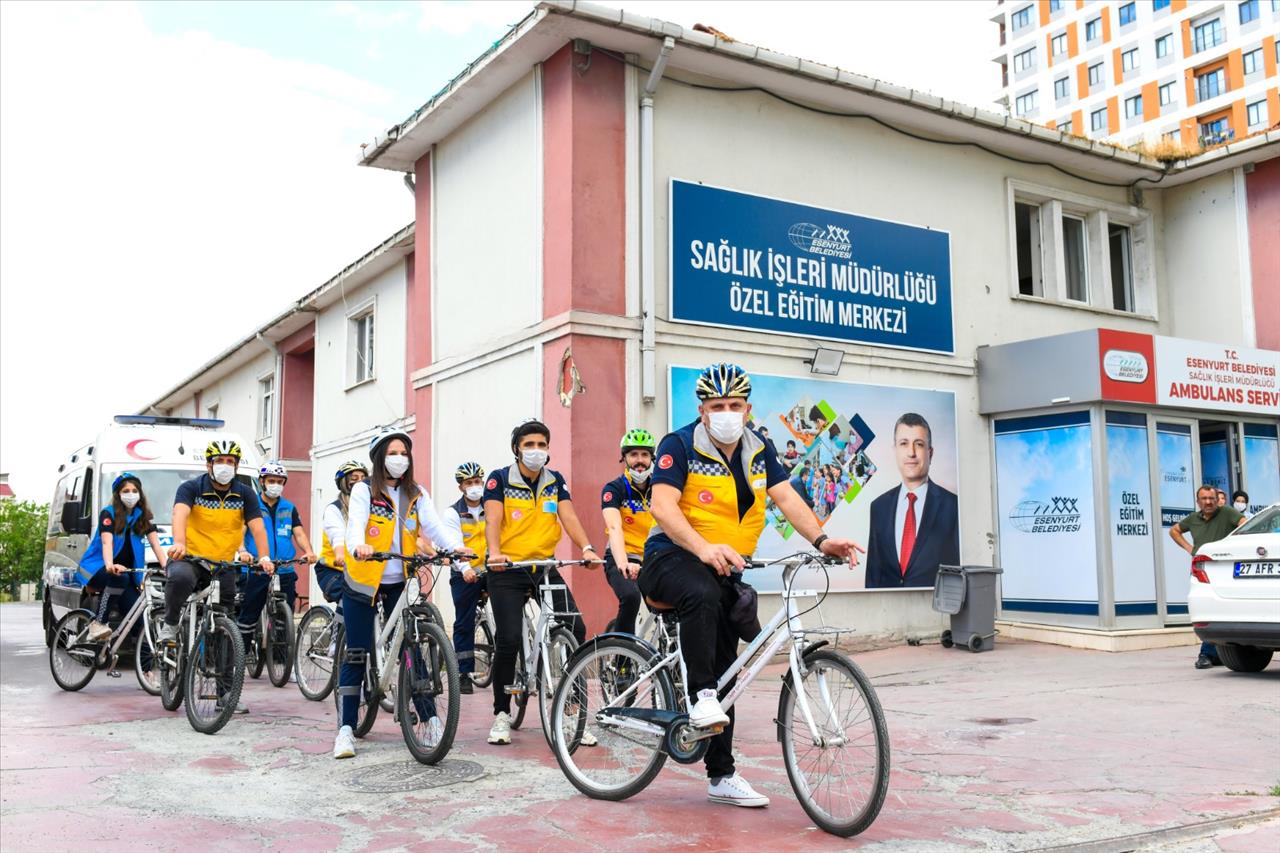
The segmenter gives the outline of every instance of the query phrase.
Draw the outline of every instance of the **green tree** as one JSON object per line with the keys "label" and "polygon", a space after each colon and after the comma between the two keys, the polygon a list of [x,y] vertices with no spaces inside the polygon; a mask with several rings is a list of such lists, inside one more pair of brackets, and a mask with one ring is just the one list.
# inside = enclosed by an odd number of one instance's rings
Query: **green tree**
{"label": "green tree", "polygon": [[2,500],[0,504],[0,587],[9,588],[18,583],[35,582],[39,580],[42,572],[48,514],[48,506],[26,501]]}

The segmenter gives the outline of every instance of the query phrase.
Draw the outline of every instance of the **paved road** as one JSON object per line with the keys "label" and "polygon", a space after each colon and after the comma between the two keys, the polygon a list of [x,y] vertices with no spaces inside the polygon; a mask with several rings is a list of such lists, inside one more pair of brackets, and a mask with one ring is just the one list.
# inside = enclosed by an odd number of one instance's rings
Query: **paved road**
{"label": "paved road", "polygon": [[[933,646],[896,648],[858,655],[885,704],[894,748],[892,789],[878,822],[855,840],[834,839],[813,828],[790,792],[770,723],[776,705],[777,678],[760,678],[739,715],[740,770],[774,800],[766,810],[748,811],[705,803],[700,769],[669,765],[646,792],[620,805],[581,798],[563,779],[533,720],[510,748],[487,746],[488,696],[465,698],[451,769],[463,780],[439,788],[410,761],[394,723],[381,718],[355,760],[338,763],[328,757],[334,724],[332,703],[307,703],[293,687],[277,690],[264,681],[247,683],[250,711],[212,738],[192,732],[181,712],[170,714],[138,688],[130,673],[118,681],[100,675],[79,694],[60,692],[50,678],[35,605],[0,605],[0,850],[19,851],[214,850],[550,850],[556,853],[696,847],[701,849],[929,851],[942,850],[1030,850],[1149,834],[1089,849],[1148,849],[1166,851],[1280,851],[1280,799],[1267,793],[1280,782],[1280,661],[1256,676],[1192,669],[1193,648],[1112,655],[1026,643],[1006,643],[982,656]],[[369,794],[354,786],[400,780],[414,791]]]}

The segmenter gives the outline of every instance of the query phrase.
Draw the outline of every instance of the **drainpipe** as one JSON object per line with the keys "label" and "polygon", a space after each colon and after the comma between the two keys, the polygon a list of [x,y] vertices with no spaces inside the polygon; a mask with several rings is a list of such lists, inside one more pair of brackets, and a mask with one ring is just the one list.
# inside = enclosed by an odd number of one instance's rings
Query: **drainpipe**
{"label": "drainpipe", "polygon": [[672,37],[666,37],[642,92],[640,102],[640,160],[639,165],[641,240],[641,295],[642,331],[641,351],[642,395],[644,403],[652,403],[656,396],[656,366],[655,339],[656,317],[654,239],[653,97],[675,43]]}
{"label": "drainpipe", "polygon": [[273,387],[274,385],[272,420],[272,444],[273,454],[278,461],[281,457],[281,436],[282,386],[282,358],[278,345],[267,338],[260,330],[255,337],[273,354]]}

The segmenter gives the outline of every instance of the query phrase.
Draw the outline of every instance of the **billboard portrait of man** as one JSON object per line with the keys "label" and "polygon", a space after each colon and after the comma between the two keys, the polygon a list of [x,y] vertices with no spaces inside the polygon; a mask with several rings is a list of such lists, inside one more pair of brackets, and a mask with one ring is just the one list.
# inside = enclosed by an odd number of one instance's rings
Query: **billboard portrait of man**
{"label": "billboard portrait of man", "polygon": [[929,472],[933,456],[932,431],[927,421],[919,414],[908,412],[898,417],[894,429],[894,455],[902,483],[871,502],[866,578],[866,588],[932,587],[940,564],[959,565],[958,503],[956,495],[930,480]]}

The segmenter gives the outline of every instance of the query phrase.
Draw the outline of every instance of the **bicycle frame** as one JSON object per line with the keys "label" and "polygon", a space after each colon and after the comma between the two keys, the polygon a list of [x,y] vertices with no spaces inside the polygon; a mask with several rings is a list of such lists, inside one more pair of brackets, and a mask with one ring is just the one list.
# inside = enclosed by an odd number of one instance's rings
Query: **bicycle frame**
{"label": "bicycle frame", "polygon": [[[548,583],[551,570],[574,565],[584,565],[603,562],[586,560],[563,561],[554,560],[533,560],[507,563],[506,570],[521,569],[546,570],[535,579],[541,601],[537,603],[539,616],[531,629],[527,608],[523,614],[522,647],[525,665],[523,673],[525,692],[534,683],[539,672],[539,666],[544,660],[543,653],[548,650],[550,632],[548,627],[553,620],[561,616],[571,617],[581,615],[577,612],[556,612],[553,594],[558,591],[568,592],[568,585],[563,583],[556,584]],[[549,680],[551,675],[549,669],[545,674]],[[496,626],[491,625],[494,629],[496,637]]]}
{"label": "bicycle frame", "polygon": [[[114,673],[119,651],[140,618],[143,622],[143,636],[140,642],[150,643],[150,614],[153,606],[159,599],[150,583],[150,574],[144,578],[141,594],[123,618],[112,639],[100,653],[108,656],[103,660],[110,659],[113,665],[110,672]],[[152,648],[153,655],[156,650]]]}

